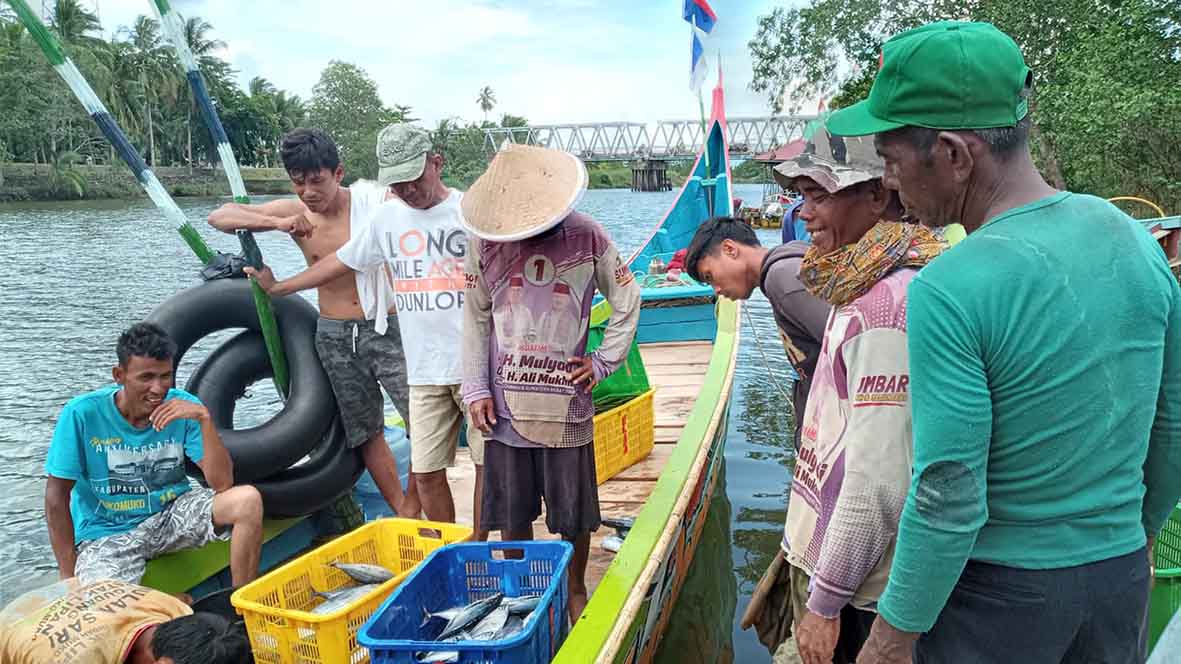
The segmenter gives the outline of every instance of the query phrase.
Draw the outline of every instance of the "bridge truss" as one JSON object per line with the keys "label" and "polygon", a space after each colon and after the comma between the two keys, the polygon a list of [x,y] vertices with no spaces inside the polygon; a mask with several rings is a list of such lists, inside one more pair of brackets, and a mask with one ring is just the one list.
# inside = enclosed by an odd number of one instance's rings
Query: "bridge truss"
{"label": "bridge truss", "polygon": [[[572,123],[509,128],[489,128],[484,131],[484,150],[490,156],[506,142],[547,147],[569,152],[588,162],[645,159],[687,159],[695,157],[702,147],[703,133],[701,122],[692,120],[665,120],[657,122],[652,132],[647,124],[630,122]],[[731,156],[748,157],[776,148],[802,136],[805,126],[816,116],[774,116],[770,117],[736,117],[727,119]]]}

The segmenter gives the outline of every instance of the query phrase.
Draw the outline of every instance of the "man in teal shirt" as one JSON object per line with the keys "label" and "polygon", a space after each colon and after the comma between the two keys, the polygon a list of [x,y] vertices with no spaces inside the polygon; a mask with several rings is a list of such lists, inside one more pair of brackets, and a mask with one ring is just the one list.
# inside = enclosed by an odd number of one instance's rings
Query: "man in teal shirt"
{"label": "man in teal shirt", "polygon": [[[77,576],[83,584],[109,579],[138,584],[148,560],[173,551],[199,547],[217,539],[229,539],[232,584],[239,587],[257,577],[262,535],[262,501],[254,486],[233,486],[233,464],[209,413],[196,396],[172,387],[176,345],[160,327],[150,323],[137,323],[121,335],[116,347],[118,363],[111,372],[116,383],[71,399],[61,412],[47,456],[45,509],[51,544],[63,579]],[[200,467],[209,488],[190,488],[185,468],[186,458]]]}
{"label": "man in teal shirt", "polygon": [[1102,199],[1053,190],[1038,174],[1027,147],[1030,73],[1015,42],[989,24],[944,21],[903,33],[884,44],[881,67],[867,101],[834,114],[827,126],[834,135],[872,135],[886,163],[885,183],[898,191],[908,211],[933,226],[961,222],[970,235],[923,270],[909,286],[908,328],[915,452],[912,484],[902,516],[893,565],[870,639],[857,662],[945,662],[1143,662],[1145,655],[1143,627],[1149,587],[1148,546],[1181,495],[1181,291],[1159,246],[1136,222]]}

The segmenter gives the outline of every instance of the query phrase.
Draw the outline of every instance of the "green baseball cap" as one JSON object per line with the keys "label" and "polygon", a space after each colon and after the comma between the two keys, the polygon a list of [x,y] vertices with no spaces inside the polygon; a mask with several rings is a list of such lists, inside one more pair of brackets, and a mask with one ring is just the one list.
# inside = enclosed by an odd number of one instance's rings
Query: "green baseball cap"
{"label": "green baseball cap", "polygon": [[409,123],[396,123],[387,126],[379,133],[376,150],[379,168],[378,181],[380,186],[387,187],[393,184],[412,181],[420,177],[425,168],[427,154],[432,150],[432,142],[429,132],[422,127]]}
{"label": "green baseball cap", "polygon": [[1024,93],[1031,73],[1017,44],[1007,35],[989,23],[947,21],[933,23],[896,35],[883,45],[880,67],[867,100],[836,112],[828,119],[827,128],[834,135],[856,136],[880,133],[907,126],[916,126],[944,130],[1014,127],[1029,111]]}

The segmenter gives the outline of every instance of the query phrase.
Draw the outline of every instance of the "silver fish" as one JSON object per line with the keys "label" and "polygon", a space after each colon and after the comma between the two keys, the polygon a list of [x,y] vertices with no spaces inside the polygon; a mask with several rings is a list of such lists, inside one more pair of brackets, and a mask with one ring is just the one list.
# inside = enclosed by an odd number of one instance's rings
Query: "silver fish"
{"label": "silver fish", "polygon": [[331,613],[346,607],[378,587],[381,584],[366,584],[345,589],[324,593],[316,592],[312,594],[327,598],[325,602],[312,609],[311,613],[319,615]]}
{"label": "silver fish", "polygon": [[503,640],[514,636],[523,631],[525,624],[525,620],[516,615],[510,615],[501,630],[493,636],[493,640]]}
{"label": "silver fish", "polygon": [[501,630],[505,625],[509,616],[509,609],[502,604],[496,608],[466,633],[465,640],[485,641],[493,639]]}
{"label": "silver fish", "polygon": [[391,579],[395,576],[390,570],[378,565],[353,563],[355,564],[337,562],[329,563],[329,565],[338,569],[359,583],[366,584],[380,584]]}
{"label": "silver fish", "polygon": [[503,599],[503,605],[507,607],[510,615],[520,616],[529,614],[538,606],[542,598],[542,595],[530,595]]}
{"label": "silver fish", "polygon": [[615,535],[611,535],[604,538],[601,543],[601,547],[605,550],[616,554],[621,548],[623,546],[624,540]]}
{"label": "silver fish", "polygon": [[417,662],[430,663],[454,663],[459,661],[459,653],[456,651],[437,651],[435,652],[420,652],[415,654],[415,659]]}
{"label": "silver fish", "polygon": [[423,610],[424,617],[420,627],[425,627],[432,620],[437,619],[449,621],[459,614],[463,607],[456,607],[447,609],[432,613],[424,607]]}
{"label": "silver fish", "polygon": [[497,593],[484,599],[473,602],[464,607],[459,613],[449,620],[436,640],[442,641],[459,634],[480,621],[499,606],[504,598],[503,593]]}

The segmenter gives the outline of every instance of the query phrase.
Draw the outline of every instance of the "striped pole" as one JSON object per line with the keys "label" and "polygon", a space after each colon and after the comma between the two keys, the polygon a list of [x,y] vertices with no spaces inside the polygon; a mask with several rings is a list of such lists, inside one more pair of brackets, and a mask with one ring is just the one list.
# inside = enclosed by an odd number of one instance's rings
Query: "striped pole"
{"label": "striped pole", "polygon": [[72,61],[65,53],[60,43],[52,33],[48,31],[37,15],[24,0],[8,0],[21,22],[39,46],[53,67],[68,86],[118,154],[131,170],[146,193],[167,218],[177,224],[177,230],[202,263],[208,263],[214,256],[213,252],[190,224],[185,216],[134,147]]}
{"label": "striped pole", "polygon": [[[159,19],[162,31],[171,43],[184,69],[188,82],[217,151],[235,201],[247,205],[249,200],[240,169],[197,63],[186,41],[183,18],[171,8],[167,0],[152,0],[151,4]],[[287,396],[289,384],[288,368],[270,298],[252,278],[252,292],[260,323],[260,327],[273,371],[274,382],[280,394]],[[262,269],[261,253],[250,231],[239,229],[236,233],[244,253],[255,269]]]}

